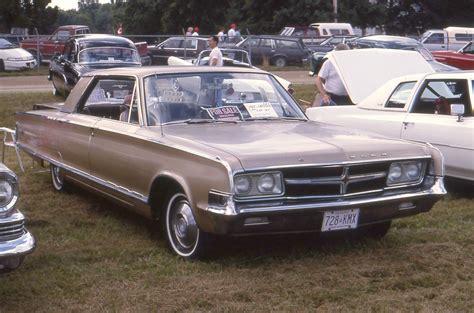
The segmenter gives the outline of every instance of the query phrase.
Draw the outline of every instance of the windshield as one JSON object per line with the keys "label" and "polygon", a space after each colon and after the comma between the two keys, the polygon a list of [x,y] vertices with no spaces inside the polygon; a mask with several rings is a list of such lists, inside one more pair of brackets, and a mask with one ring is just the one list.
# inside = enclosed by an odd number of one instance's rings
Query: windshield
{"label": "windshield", "polygon": [[2,38],[0,38],[0,49],[4,49],[11,48],[17,47],[16,46],[7,40]]}
{"label": "windshield", "polygon": [[227,122],[232,122],[274,119],[296,119],[307,120],[298,105],[282,86],[271,76],[267,74],[251,73],[218,73],[197,73],[177,75],[158,75],[150,76],[144,79],[145,99],[149,125],[156,125],[160,123]]}
{"label": "windshield", "polygon": [[136,50],[128,48],[120,47],[97,47],[93,48],[88,48],[83,50],[79,52],[78,59],[78,63],[136,63],[140,64],[140,59]]}

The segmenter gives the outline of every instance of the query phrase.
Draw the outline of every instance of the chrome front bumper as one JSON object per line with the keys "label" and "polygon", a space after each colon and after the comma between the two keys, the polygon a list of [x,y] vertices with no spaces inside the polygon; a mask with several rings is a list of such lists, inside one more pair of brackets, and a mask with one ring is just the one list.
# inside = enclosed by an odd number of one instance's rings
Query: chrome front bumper
{"label": "chrome front bumper", "polygon": [[[445,195],[446,191],[442,177],[435,177],[433,185],[424,189],[420,187],[418,190],[395,194],[386,194],[375,196],[343,200],[323,201],[283,201],[272,201],[260,203],[232,203],[232,207],[218,212],[214,207],[198,211],[198,224],[204,231],[221,234],[281,233],[290,232],[318,231],[320,223],[322,223],[324,212],[330,210],[341,210],[355,208],[361,209],[361,216],[359,226],[366,225],[429,211],[435,203]],[[263,217],[268,219],[268,223],[245,224],[248,218]]]}
{"label": "chrome front bumper", "polygon": [[[24,228],[23,234],[19,237],[13,239],[9,239],[2,241],[0,239],[0,260],[6,258],[16,257],[20,257],[30,253],[35,249],[35,241],[33,236]],[[19,212],[15,212],[15,213],[8,217],[4,218],[0,218],[0,226],[7,224],[18,222],[22,222],[24,220],[24,216]]]}

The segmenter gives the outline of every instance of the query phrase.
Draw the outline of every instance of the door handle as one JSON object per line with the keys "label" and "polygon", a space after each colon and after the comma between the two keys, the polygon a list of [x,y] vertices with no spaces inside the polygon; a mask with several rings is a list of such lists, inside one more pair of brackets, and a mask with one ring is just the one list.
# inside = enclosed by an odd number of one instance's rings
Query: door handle
{"label": "door handle", "polygon": [[415,123],[413,122],[403,122],[404,128],[405,129],[407,129],[408,125],[415,125]]}

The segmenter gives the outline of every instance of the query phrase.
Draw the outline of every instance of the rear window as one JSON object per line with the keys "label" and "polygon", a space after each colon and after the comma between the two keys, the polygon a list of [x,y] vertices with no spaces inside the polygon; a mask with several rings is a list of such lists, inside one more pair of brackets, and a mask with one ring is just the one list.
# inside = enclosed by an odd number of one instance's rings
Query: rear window
{"label": "rear window", "polygon": [[404,108],[406,104],[407,104],[410,97],[412,91],[416,83],[417,82],[414,81],[410,82],[406,82],[399,84],[390,97],[385,106],[385,107],[390,108]]}

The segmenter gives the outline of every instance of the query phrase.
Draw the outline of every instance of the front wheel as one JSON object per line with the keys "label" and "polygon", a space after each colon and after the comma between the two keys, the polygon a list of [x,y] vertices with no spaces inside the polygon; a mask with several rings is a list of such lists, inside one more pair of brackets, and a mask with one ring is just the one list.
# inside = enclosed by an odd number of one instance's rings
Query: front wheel
{"label": "front wheel", "polygon": [[14,270],[20,266],[23,263],[24,259],[24,255],[23,257],[12,257],[0,262],[0,274],[9,272]]}
{"label": "front wheel", "polygon": [[377,239],[384,237],[388,232],[391,226],[391,221],[387,221],[379,223],[363,226],[360,230],[361,234],[364,236]]}
{"label": "front wheel", "polygon": [[177,193],[171,196],[167,205],[163,219],[165,235],[170,249],[176,254],[182,257],[190,259],[196,258],[204,256],[209,244],[210,235],[200,230],[194,218],[191,206],[186,196],[182,193]]}
{"label": "front wheel", "polygon": [[50,170],[53,187],[56,191],[64,191],[66,187],[66,183],[64,178],[64,174],[63,170],[59,167],[55,165],[51,164],[50,166]]}

